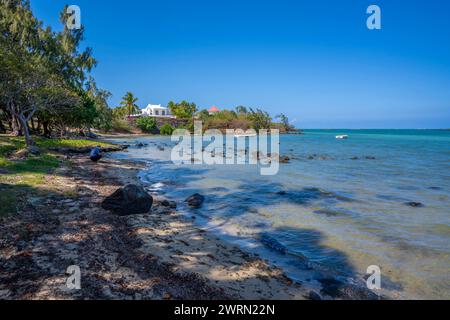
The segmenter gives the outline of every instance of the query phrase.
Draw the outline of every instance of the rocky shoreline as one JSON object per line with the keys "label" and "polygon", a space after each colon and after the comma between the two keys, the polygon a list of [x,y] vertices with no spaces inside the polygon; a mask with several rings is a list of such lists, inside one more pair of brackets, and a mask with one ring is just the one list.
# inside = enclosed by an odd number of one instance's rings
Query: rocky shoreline
{"label": "rocky shoreline", "polygon": [[[70,161],[46,176],[48,187],[55,186],[54,190],[45,196],[25,199],[26,205],[13,217],[3,218],[0,230],[0,299],[233,299],[304,299],[310,293],[283,275],[281,270],[269,267],[266,262],[230,246],[193,225],[192,221],[178,213],[162,199],[155,198],[149,213],[126,216],[119,216],[103,209],[100,205],[108,195],[127,184],[140,184],[137,174],[144,167],[143,163],[114,159],[107,157],[96,165],[84,156],[72,154]],[[69,276],[66,271],[70,265],[79,265],[81,272],[81,290],[68,289],[66,283]]]}
{"label": "rocky shoreline", "polygon": [[[23,199],[26,204],[16,216],[2,219],[0,231],[0,299],[316,299],[377,299],[376,295],[363,289],[327,279],[320,290],[295,282],[287,277],[282,270],[269,265],[269,262],[229,244],[196,226],[193,220],[176,211],[177,203],[156,194],[152,194],[151,209],[145,214],[122,214],[105,206],[105,200],[126,185],[144,187],[138,177],[139,171],[145,169],[146,163],[106,157],[96,164],[92,162],[81,152],[71,152],[66,150],[69,161],[45,177],[51,191],[43,197]],[[79,266],[81,271],[81,290],[68,289],[66,282],[69,276],[65,271],[72,265]],[[201,195],[195,195],[187,201],[189,205],[198,206],[202,200]]]}

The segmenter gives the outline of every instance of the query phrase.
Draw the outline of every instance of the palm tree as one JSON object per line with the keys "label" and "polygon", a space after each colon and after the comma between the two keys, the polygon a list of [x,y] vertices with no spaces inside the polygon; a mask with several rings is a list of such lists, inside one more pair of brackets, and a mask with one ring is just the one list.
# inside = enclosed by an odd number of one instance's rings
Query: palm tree
{"label": "palm tree", "polygon": [[139,100],[131,92],[127,92],[122,99],[122,100],[120,104],[126,111],[128,114],[128,116],[130,116],[134,113],[139,111],[139,107],[135,103]]}

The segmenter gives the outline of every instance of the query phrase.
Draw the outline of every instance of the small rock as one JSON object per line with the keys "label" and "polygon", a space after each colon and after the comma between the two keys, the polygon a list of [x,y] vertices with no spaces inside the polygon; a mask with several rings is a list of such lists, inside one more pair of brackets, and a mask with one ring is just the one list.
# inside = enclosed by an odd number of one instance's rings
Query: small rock
{"label": "small rock", "polygon": [[423,207],[424,205],[422,203],[418,202],[410,201],[412,202],[406,202],[405,205],[413,207]]}
{"label": "small rock", "polygon": [[135,146],[140,148],[146,146],[148,145],[141,142],[140,142],[136,144],[137,145]]}
{"label": "small rock", "polygon": [[205,198],[204,196],[197,193],[195,193],[186,199],[185,202],[187,202],[189,206],[196,208],[202,207],[201,206],[203,202],[204,202]]}
{"label": "small rock", "polygon": [[279,162],[282,163],[289,163],[290,159],[288,156],[280,156],[279,158]]}
{"label": "small rock", "polygon": [[175,201],[171,201],[164,199],[161,203],[162,206],[169,207],[174,209],[178,206],[177,205]]}

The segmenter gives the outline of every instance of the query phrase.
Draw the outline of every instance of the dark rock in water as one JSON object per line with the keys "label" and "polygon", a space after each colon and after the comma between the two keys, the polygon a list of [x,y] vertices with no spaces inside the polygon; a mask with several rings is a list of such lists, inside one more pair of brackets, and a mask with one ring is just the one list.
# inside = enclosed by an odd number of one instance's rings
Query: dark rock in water
{"label": "dark rock in water", "polygon": [[310,291],[308,297],[308,299],[313,300],[322,300],[321,296],[317,293],[314,291]]}
{"label": "dark rock in water", "polygon": [[433,186],[428,188],[431,190],[442,190],[442,188],[440,187],[435,187]]}
{"label": "dark rock in water", "polygon": [[315,212],[313,213],[317,214],[324,215],[331,217],[332,216],[337,216],[342,214],[343,213],[334,210],[328,209],[321,209],[313,211]]}
{"label": "dark rock in water", "polygon": [[355,156],[349,159],[353,160],[358,160],[359,158]]}
{"label": "dark rock in water", "polygon": [[269,248],[279,252],[283,254],[286,254],[287,252],[287,248],[283,245],[276,239],[269,235],[265,233],[261,234],[261,242],[266,246]]}
{"label": "dark rock in water", "polygon": [[365,159],[370,160],[374,160],[377,158],[373,156],[366,156]]}
{"label": "dark rock in water", "polygon": [[290,159],[288,156],[280,156],[279,158],[279,162],[282,163],[289,163]]}
{"label": "dark rock in water", "polygon": [[147,146],[149,144],[147,144],[140,142],[136,144],[136,147],[140,147],[139,148]]}
{"label": "dark rock in water", "polygon": [[187,202],[189,206],[196,208],[200,208],[203,203],[205,199],[205,197],[204,196],[197,193],[195,193],[186,199],[185,202]]}
{"label": "dark rock in water", "polygon": [[104,200],[101,205],[103,209],[108,210],[120,215],[129,215],[134,214],[147,213],[151,209],[153,202],[153,198],[143,189],[145,188],[135,185],[131,184],[118,189]]}
{"label": "dark rock in water", "polygon": [[162,206],[169,207],[174,209],[178,206],[177,205],[175,201],[163,200],[161,203]]}
{"label": "dark rock in water", "polygon": [[413,207],[423,207],[424,205],[422,203],[418,202],[410,201],[412,202],[406,202],[405,205]]}
{"label": "dark rock in water", "polygon": [[350,300],[378,300],[380,297],[370,290],[364,287],[351,284],[345,283],[339,280],[332,278],[325,278],[321,279],[317,279],[322,285],[321,294],[331,296],[329,297]]}
{"label": "dark rock in water", "polygon": [[288,193],[285,191],[279,191],[277,192],[276,193],[276,194],[281,195],[285,195]]}

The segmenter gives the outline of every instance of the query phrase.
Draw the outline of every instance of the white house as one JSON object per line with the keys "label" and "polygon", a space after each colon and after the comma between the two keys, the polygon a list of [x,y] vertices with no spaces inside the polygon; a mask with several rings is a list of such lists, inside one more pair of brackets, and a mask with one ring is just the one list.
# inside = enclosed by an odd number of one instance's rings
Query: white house
{"label": "white house", "polygon": [[141,116],[159,117],[176,118],[171,114],[169,109],[160,105],[155,105],[149,104],[147,107],[141,110]]}

